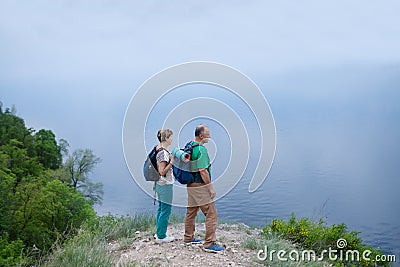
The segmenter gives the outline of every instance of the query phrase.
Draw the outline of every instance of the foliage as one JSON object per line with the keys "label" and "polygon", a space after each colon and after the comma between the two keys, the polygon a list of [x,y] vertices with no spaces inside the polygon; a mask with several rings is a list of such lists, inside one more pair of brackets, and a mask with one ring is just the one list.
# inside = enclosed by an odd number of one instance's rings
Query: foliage
{"label": "foliage", "polygon": [[[342,223],[329,226],[321,219],[317,222],[311,220],[307,218],[302,218],[298,221],[293,213],[291,218],[286,222],[281,219],[273,219],[269,225],[264,226],[262,233],[265,238],[272,234],[276,234],[299,245],[303,248],[313,250],[317,253],[330,248],[337,251],[336,255],[339,257],[341,249],[337,243],[339,239],[345,239],[347,244],[342,250],[343,256],[347,252],[345,251],[358,250],[361,256],[366,249],[371,250],[372,254],[368,256],[370,259],[374,259],[376,255],[382,255],[381,251],[367,246],[361,243],[362,239],[358,237],[358,232],[348,230],[346,225]],[[338,266],[373,266],[375,263],[371,261],[366,261],[360,256],[360,262],[343,262]],[[380,265],[388,266],[388,262],[379,262]]]}
{"label": "foliage", "polygon": [[50,247],[57,238],[63,237],[74,232],[86,220],[94,217],[95,213],[90,203],[84,198],[80,192],[73,189],[58,180],[53,180],[40,187],[36,188],[30,187],[30,192],[37,189],[35,196],[29,198],[25,197],[29,202],[26,209],[17,211],[22,215],[16,218],[15,228],[18,232],[21,238],[30,246],[34,245],[38,248],[42,250]]}
{"label": "foliage", "polygon": [[51,130],[47,130],[41,129],[34,135],[34,145],[36,153],[37,160],[47,169],[55,169],[59,168],[62,162],[61,147],[57,143],[55,138],[55,134]]}
{"label": "foliage", "polygon": [[23,251],[24,247],[24,246],[23,242],[19,239],[9,242],[7,233],[4,233],[3,236],[0,236],[0,266],[14,266],[20,262],[24,259],[24,257],[21,252]]}
{"label": "foliage", "polygon": [[[85,195],[75,187],[65,181],[66,174],[61,156],[68,153],[68,144],[64,139],[58,144],[52,131],[43,129],[38,131],[26,127],[23,119],[17,116],[15,108],[3,110],[0,101],[0,236],[0,266],[8,266],[16,263],[27,264],[36,259],[29,259],[26,255],[41,257],[50,251],[55,242],[61,243],[69,236],[74,235],[83,223],[96,217],[92,204],[101,200],[102,194],[101,185],[88,182],[88,172],[84,172],[84,178],[79,185],[88,191]],[[101,160],[91,152],[82,156],[90,155],[88,160],[92,159],[92,163],[97,163]],[[88,170],[92,171],[95,164],[89,165]],[[89,195],[93,195],[95,199],[91,201]],[[79,151],[72,155],[81,155]]]}
{"label": "foliage", "polygon": [[[258,253],[260,249],[265,253],[267,251],[284,251],[288,252],[294,250],[296,250],[296,246],[292,242],[285,239],[281,237],[276,234],[270,234],[266,237],[262,238],[252,236],[248,237],[241,242],[241,247],[247,249],[255,251]],[[305,266],[331,266],[327,261],[309,261],[299,258],[299,261],[290,261],[292,260],[282,261],[277,259],[276,253],[272,259],[272,260],[268,257],[269,255],[267,252],[267,256],[265,260],[256,257],[255,261],[262,263],[264,265],[272,267]],[[265,254],[263,254],[259,257],[265,257]]]}

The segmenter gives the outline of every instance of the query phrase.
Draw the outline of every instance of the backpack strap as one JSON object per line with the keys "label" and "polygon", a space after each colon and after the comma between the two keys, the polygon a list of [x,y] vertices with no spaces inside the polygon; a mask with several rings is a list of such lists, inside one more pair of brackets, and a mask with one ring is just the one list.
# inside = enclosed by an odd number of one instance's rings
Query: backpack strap
{"label": "backpack strap", "polygon": [[156,182],[155,180],[153,188],[154,192],[153,203],[153,205],[156,205]]}
{"label": "backpack strap", "polygon": [[195,145],[194,142],[195,144],[195,141],[191,141],[192,148],[193,147],[199,146],[202,145],[198,142],[197,141]]}
{"label": "backpack strap", "polygon": [[[204,184],[204,181],[202,179],[199,171],[195,172],[192,173],[192,174],[194,178],[194,182],[198,182],[199,183],[203,182]],[[194,145],[194,141],[190,141],[192,142],[190,143],[192,147],[192,155],[193,153],[193,148],[198,146],[202,146],[201,144],[196,142]]]}
{"label": "backpack strap", "polygon": [[193,144],[195,142],[193,141],[191,142],[192,150],[192,155],[193,153],[193,149],[194,147],[203,146],[199,143]]}

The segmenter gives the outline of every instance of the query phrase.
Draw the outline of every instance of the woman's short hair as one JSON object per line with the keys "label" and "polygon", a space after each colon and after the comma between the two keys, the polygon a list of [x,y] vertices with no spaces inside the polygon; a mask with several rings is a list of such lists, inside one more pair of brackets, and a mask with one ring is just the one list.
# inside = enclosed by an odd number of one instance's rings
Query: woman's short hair
{"label": "woman's short hair", "polygon": [[173,136],[173,134],[172,130],[168,129],[162,129],[158,131],[157,136],[157,137],[160,143],[161,142],[166,141],[172,134]]}

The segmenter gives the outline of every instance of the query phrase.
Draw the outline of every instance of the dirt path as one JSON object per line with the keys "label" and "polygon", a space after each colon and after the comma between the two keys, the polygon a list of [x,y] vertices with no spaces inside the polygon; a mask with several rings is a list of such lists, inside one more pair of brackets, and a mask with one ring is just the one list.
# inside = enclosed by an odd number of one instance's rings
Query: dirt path
{"label": "dirt path", "polygon": [[[253,229],[243,224],[219,224],[217,230],[217,243],[226,247],[226,251],[219,253],[213,253],[205,252],[201,244],[188,246],[183,244],[184,223],[169,225],[167,234],[176,238],[174,242],[162,244],[156,244],[152,233],[146,232],[136,232],[137,237],[133,242],[130,240],[129,244],[113,243],[109,243],[109,251],[116,257],[115,266],[146,266],[263,266],[256,262],[256,252],[241,247],[241,241],[251,236],[258,237],[260,233],[260,229]],[[203,240],[205,233],[205,226],[203,222],[196,225],[196,232],[195,236]]]}

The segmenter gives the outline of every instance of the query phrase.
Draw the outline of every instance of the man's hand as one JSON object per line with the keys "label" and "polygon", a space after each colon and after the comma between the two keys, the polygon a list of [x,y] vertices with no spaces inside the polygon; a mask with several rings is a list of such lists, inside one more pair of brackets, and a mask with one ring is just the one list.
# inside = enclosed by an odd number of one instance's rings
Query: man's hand
{"label": "man's hand", "polygon": [[201,177],[203,181],[209,188],[211,199],[215,199],[214,198],[216,194],[215,189],[214,189],[208,172],[207,169],[203,168],[200,168],[199,170]]}
{"label": "man's hand", "polygon": [[214,190],[213,186],[210,186],[211,199],[215,199],[214,198],[216,194],[215,189]]}

